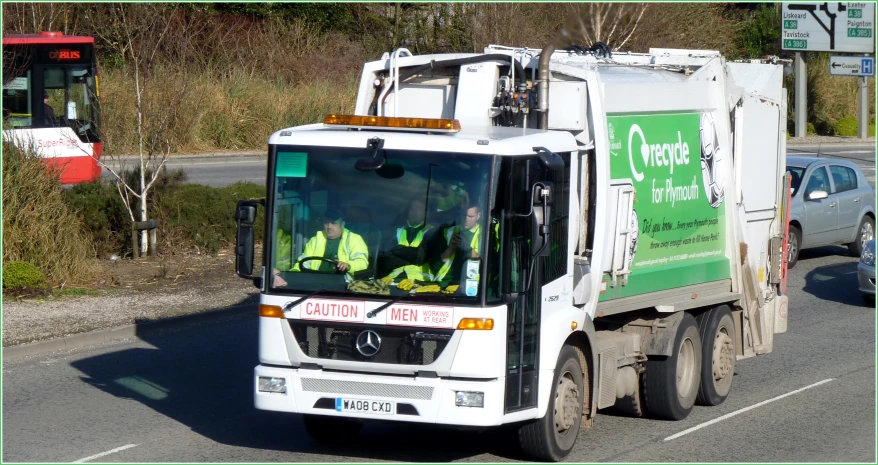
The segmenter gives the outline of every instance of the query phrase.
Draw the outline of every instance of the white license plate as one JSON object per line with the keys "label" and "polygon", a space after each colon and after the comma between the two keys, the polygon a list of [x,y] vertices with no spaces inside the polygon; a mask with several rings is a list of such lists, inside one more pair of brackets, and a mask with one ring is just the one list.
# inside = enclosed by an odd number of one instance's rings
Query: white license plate
{"label": "white license plate", "polygon": [[388,401],[362,399],[342,398],[336,398],[336,411],[340,412],[355,413],[361,413],[384,414],[391,415],[395,413],[395,403]]}

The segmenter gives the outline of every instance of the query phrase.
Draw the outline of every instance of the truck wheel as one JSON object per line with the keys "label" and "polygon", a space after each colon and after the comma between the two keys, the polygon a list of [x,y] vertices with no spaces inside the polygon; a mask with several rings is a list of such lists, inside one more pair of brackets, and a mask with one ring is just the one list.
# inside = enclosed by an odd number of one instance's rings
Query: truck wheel
{"label": "truck wheel", "polygon": [[303,418],[305,429],[312,438],[321,443],[334,444],[350,441],[359,435],[362,423],[353,419],[318,415],[311,415],[305,414]]}
{"label": "truck wheel", "polygon": [[800,251],[802,234],[798,227],[791,225],[789,226],[788,247],[788,269],[792,269],[797,263]]}
{"label": "truck wheel", "polygon": [[681,420],[687,417],[693,407],[699,388],[701,368],[702,345],[694,317],[687,313],[683,317],[675,335],[671,356],[650,358],[646,361],[646,369],[642,376],[646,377],[641,392],[645,409],[649,415],[658,418],[672,420]]}
{"label": "truck wheel", "polygon": [[861,221],[857,230],[857,235],[852,243],[848,244],[849,250],[851,256],[860,257],[864,248],[865,248],[866,243],[875,237],[875,221],[866,214]]}
{"label": "truck wheel", "polygon": [[585,389],[580,357],[572,346],[566,345],[560,352],[555,371],[549,405],[546,413],[542,418],[524,425],[519,429],[519,442],[524,452],[540,461],[560,461],[570,453],[576,441],[581,423]]}
{"label": "truck wheel", "polygon": [[723,305],[711,309],[697,316],[696,321],[702,340],[702,363],[700,387],[696,401],[701,405],[715,406],[721,404],[727,397],[730,391],[733,378],[736,358],[735,347],[735,326],[729,306]]}

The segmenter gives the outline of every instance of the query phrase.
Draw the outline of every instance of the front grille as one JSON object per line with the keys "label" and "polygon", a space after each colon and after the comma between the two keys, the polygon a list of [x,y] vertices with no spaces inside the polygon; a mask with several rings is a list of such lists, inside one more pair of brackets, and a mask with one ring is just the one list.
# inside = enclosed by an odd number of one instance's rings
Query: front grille
{"label": "front grille", "polygon": [[423,400],[431,400],[433,393],[433,387],[427,386],[416,386],[391,384],[318,379],[312,378],[301,378],[303,391],[361,396]]}
{"label": "front grille", "polygon": [[[438,329],[361,326],[344,326],[337,323],[317,323],[310,321],[288,320],[296,340],[302,352],[311,358],[392,364],[425,365],[432,363],[439,357],[453,334],[453,330]],[[379,351],[371,356],[365,356],[356,349],[357,337],[365,330],[372,330],[380,336],[381,341]]]}

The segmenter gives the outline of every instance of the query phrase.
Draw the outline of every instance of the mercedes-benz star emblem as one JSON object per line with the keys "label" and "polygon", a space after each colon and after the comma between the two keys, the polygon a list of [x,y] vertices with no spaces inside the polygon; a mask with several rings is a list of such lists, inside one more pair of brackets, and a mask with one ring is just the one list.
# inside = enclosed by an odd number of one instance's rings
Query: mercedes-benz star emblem
{"label": "mercedes-benz star emblem", "polygon": [[369,330],[364,330],[357,337],[355,347],[360,354],[367,357],[371,357],[375,355],[379,352],[381,345],[381,338],[375,331]]}

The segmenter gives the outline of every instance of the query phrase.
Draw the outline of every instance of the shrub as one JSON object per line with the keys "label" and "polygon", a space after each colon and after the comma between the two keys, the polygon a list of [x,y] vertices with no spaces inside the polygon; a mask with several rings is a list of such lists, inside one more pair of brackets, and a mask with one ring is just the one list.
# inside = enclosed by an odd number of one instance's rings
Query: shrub
{"label": "shrub", "polygon": [[810,122],[808,122],[806,126],[806,135],[816,135],[817,133],[814,124]]}
{"label": "shrub", "polygon": [[38,288],[45,286],[45,277],[38,267],[26,261],[14,261],[3,266],[3,289],[9,289]]}
{"label": "shrub", "polygon": [[[235,242],[236,224],[234,217],[237,200],[262,198],[265,194],[264,188],[256,184],[248,182],[239,182],[227,187],[217,188],[194,184],[184,185],[163,197],[157,204],[157,217],[161,226],[159,233],[179,246],[196,248],[212,254],[217,252],[222,247]],[[260,210],[255,233],[257,238],[262,237],[262,211]]]}
{"label": "shrub", "polygon": [[25,261],[37,266],[45,277],[49,285],[90,280],[96,270],[91,259],[94,255],[93,244],[79,216],[64,200],[59,180],[53,171],[47,170],[46,165],[29,150],[24,150],[4,141],[2,145],[3,157],[2,179],[3,221],[3,263]]}
{"label": "shrub", "polygon": [[65,199],[68,203],[79,215],[90,232],[94,241],[97,257],[104,257],[112,253],[121,254],[130,252],[130,235],[124,234],[126,230],[130,232],[130,218],[114,184],[104,179],[95,182],[79,184],[68,190],[64,194]]}
{"label": "shrub", "polygon": [[842,118],[832,126],[835,135],[853,137],[857,136],[858,132],[858,126],[857,117],[849,115]]}

